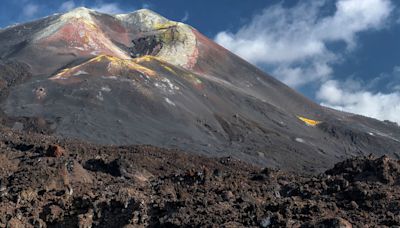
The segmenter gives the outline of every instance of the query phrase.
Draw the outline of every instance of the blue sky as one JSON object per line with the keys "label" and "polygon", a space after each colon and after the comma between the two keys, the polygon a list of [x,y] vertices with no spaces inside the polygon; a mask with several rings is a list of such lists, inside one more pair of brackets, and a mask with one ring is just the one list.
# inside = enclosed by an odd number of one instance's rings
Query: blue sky
{"label": "blue sky", "polygon": [[143,8],[149,8],[168,18],[190,24],[204,34],[302,93],[315,101],[324,105],[377,118],[382,120],[387,119],[400,123],[400,2],[393,0],[272,0],[268,1],[262,0],[205,0],[191,1],[185,0],[151,1],[139,0],[121,1],[101,0],[95,1],[83,0],[3,0],[0,10],[0,27],[36,19],[53,13],[66,11],[75,7],[84,6],[111,14],[128,12]]}

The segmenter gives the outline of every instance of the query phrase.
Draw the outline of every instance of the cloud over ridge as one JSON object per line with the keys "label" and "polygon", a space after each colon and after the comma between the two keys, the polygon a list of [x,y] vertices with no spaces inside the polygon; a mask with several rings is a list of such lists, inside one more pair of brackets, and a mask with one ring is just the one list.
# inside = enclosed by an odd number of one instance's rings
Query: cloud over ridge
{"label": "cloud over ridge", "polygon": [[260,65],[266,64],[272,65],[275,69],[273,73],[286,83],[294,87],[300,86],[315,80],[326,80],[332,72],[331,64],[335,62],[339,56],[327,48],[329,42],[342,42],[349,48],[354,47],[357,33],[372,29],[378,29],[383,26],[393,9],[392,3],[388,0],[338,0],[336,4],[336,11],[331,15],[321,17],[320,12],[326,1],[302,1],[291,8],[285,8],[280,4],[264,9],[261,14],[254,16],[250,23],[242,27],[236,32],[223,31],[217,34],[215,38],[216,42],[251,62]]}
{"label": "cloud over ridge", "polygon": [[354,113],[375,118],[381,120],[391,120],[400,123],[400,92],[396,91],[391,93],[386,93],[378,92],[374,93],[366,90],[354,90],[345,86],[334,80],[331,80],[324,83],[317,92],[317,97],[321,100],[323,105],[340,110]]}
{"label": "cloud over ridge", "polygon": [[[344,54],[351,52],[357,45],[357,35],[362,32],[383,29],[389,20],[392,13],[395,9],[394,4],[389,0],[336,0],[334,11],[327,15],[320,13],[329,1],[301,1],[296,5],[290,8],[286,8],[281,4],[266,8],[259,14],[253,17],[251,21],[235,32],[227,31],[219,32],[215,37],[215,41],[230,50],[247,60],[264,68],[272,69],[271,73],[285,83],[293,87],[299,87],[312,83],[318,87],[315,97],[322,105],[383,120],[389,120],[400,123],[400,87],[396,82],[400,81],[400,68],[396,66],[391,74],[378,76],[369,83],[363,82],[359,84],[350,82],[352,80],[342,81],[334,78],[334,64],[339,63],[345,58]],[[385,83],[389,90],[384,92],[378,91],[371,91],[373,83]],[[329,45],[333,43],[345,44],[342,53],[329,47]]]}

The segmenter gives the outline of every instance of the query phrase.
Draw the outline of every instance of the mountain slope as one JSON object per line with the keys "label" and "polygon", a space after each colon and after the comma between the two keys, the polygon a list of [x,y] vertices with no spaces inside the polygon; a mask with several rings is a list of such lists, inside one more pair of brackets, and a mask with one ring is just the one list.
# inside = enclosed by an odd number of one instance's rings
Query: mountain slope
{"label": "mountain slope", "polygon": [[[256,164],[297,171],[312,172],[324,170],[339,160],[356,155],[383,154],[399,157],[400,130],[396,125],[321,107],[210,40],[188,25],[171,21],[149,10],[141,10],[128,14],[114,16],[103,14],[84,8],[79,8],[62,15],[54,15],[34,22],[0,30],[1,58],[5,60],[1,68],[8,69],[11,61],[30,66],[30,78],[7,86],[7,96],[2,100],[3,122],[10,127],[27,130],[38,129],[66,137],[77,138],[103,144],[125,145],[130,144],[148,144],[170,148],[176,148],[211,156],[232,156]],[[0,75],[0,80],[9,81],[4,75]]]}

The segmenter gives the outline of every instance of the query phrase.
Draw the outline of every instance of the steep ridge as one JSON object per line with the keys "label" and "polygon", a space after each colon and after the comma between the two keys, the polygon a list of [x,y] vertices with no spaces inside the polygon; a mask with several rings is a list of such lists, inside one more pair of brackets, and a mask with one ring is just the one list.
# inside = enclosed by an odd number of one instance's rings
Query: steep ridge
{"label": "steep ridge", "polygon": [[169,20],[149,10],[140,10],[133,13],[113,16],[99,13],[85,8],[79,8],[62,15],[55,15],[30,23],[16,26],[0,31],[1,58],[27,63],[33,75],[31,79],[9,88],[9,94],[2,102],[2,109],[7,117],[6,125],[12,127],[19,124],[18,118],[41,118],[54,134],[105,144],[148,144],[170,148],[176,148],[211,156],[232,156],[252,163],[291,170],[313,172],[324,170],[336,162],[352,156],[374,154],[379,155],[388,154],[399,157],[400,129],[395,125],[321,107],[207,38],[190,26]]}
{"label": "steep ridge", "polygon": [[55,49],[58,54],[66,54],[71,52],[78,56],[86,56],[102,54],[107,54],[123,58],[129,58],[129,56],[117,47],[102,31],[91,14],[93,13],[88,10],[83,8],[79,8],[61,16],[49,26],[38,33],[34,35],[33,43],[44,49]]}

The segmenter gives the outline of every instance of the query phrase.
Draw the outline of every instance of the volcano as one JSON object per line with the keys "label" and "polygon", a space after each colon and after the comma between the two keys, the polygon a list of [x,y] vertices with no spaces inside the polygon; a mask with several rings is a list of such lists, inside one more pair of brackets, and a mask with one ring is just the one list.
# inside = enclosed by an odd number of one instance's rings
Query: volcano
{"label": "volcano", "polygon": [[395,158],[400,159],[400,128],[394,123],[377,120],[320,106],[212,41],[190,26],[182,23],[169,20],[149,10],[140,10],[128,14],[110,15],[83,8],[78,8],[64,14],[57,14],[35,21],[10,27],[0,30],[0,95],[1,109],[0,119],[2,124],[19,131],[33,131],[105,145],[122,145],[145,144],[214,157],[230,156],[253,164],[292,171],[314,173],[327,169],[337,162],[350,157],[373,154],[378,156],[387,154]]}

